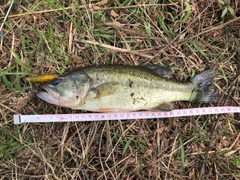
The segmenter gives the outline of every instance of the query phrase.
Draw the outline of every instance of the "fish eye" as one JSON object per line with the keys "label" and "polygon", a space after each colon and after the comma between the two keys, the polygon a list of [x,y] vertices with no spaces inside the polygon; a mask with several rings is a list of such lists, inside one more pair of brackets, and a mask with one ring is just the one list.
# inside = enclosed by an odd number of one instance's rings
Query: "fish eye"
{"label": "fish eye", "polygon": [[52,84],[53,86],[57,86],[60,82],[60,79],[56,78],[54,80],[53,78]]}

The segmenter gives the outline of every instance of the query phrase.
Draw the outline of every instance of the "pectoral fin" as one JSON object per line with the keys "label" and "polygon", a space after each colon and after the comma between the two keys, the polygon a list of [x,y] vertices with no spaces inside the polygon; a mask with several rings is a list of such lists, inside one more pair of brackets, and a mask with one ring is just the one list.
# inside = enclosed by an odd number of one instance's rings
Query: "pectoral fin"
{"label": "pectoral fin", "polygon": [[146,110],[153,111],[171,111],[174,107],[171,103],[167,102],[163,102],[165,103],[160,104],[157,106],[153,108],[149,109]]}
{"label": "pectoral fin", "polygon": [[95,88],[94,87],[94,92],[95,90],[96,94],[95,98],[100,99],[100,98],[114,94],[117,90],[118,86],[117,88],[118,83],[114,83],[114,82],[112,83],[105,83],[100,85]]}

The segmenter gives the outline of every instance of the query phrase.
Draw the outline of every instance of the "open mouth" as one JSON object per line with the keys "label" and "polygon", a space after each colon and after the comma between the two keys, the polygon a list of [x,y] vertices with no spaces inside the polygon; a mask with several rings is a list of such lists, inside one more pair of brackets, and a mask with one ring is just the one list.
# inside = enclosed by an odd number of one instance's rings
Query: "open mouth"
{"label": "open mouth", "polygon": [[57,104],[59,101],[60,94],[46,87],[42,87],[42,90],[41,91],[37,93],[37,97],[38,97],[43,100],[49,103],[53,104]]}
{"label": "open mouth", "polygon": [[45,87],[41,87],[41,92],[49,93],[50,95],[50,90],[49,89]]}
{"label": "open mouth", "polygon": [[53,90],[52,92],[49,88],[42,86],[41,89],[41,91],[36,94],[38,95],[39,94],[43,94],[49,96],[53,96]]}

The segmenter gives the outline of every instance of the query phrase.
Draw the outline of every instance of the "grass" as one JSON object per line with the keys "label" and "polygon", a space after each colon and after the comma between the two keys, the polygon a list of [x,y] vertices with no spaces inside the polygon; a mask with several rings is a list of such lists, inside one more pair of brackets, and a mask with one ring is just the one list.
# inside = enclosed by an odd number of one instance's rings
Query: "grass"
{"label": "grass", "polygon": [[[76,67],[94,64],[129,64],[133,65],[150,64],[163,64],[173,67],[175,71],[174,78],[179,81],[183,81],[194,75],[207,69],[217,67],[216,87],[221,94],[219,105],[226,105],[239,106],[239,69],[240,41],[239,37],[240,19],[239,1],[215,0],[210,2],[206,0],[199,2],[162,1],[162,4],[155,0],[145,2],[133,0],[118,1],[114,0],[102,1],[76,1],[45,1],[41,0],[29,1],[24,0],[15,3],[5,24],[2,32],[3,36],[0,40],[0,175],[2,179],[141,179],[240,179],[240,171],[239,140],[240,118],[239,114],[212,115],[164,119],[76,123],[46,123],[24,124],[20,126],[13,125],[13,114],[19,114],[72,113],[81,112],[48,104],[34,96],[39,89],[40,84],[31,84],[24,79],[29,76],[53,73],[61,74]],[[173,106],[180,108],[197,107],[196,103],[176,102]],[[0,7],[4,6],[0,15],[2,21],[3,13],[7,11],[7,0],[0,1]]]}

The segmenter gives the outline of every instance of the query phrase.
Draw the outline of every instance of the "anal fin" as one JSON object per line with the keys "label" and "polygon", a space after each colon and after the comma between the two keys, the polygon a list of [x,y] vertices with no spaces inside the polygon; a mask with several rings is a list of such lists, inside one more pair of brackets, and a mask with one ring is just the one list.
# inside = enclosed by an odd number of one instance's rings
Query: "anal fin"
{"label": "anal fin", "polygon": [[153,111],[170,111],[174,109],[174,106],[169,102],[166,102],[162,103],[155,107],[148,109],[146,110]]}

